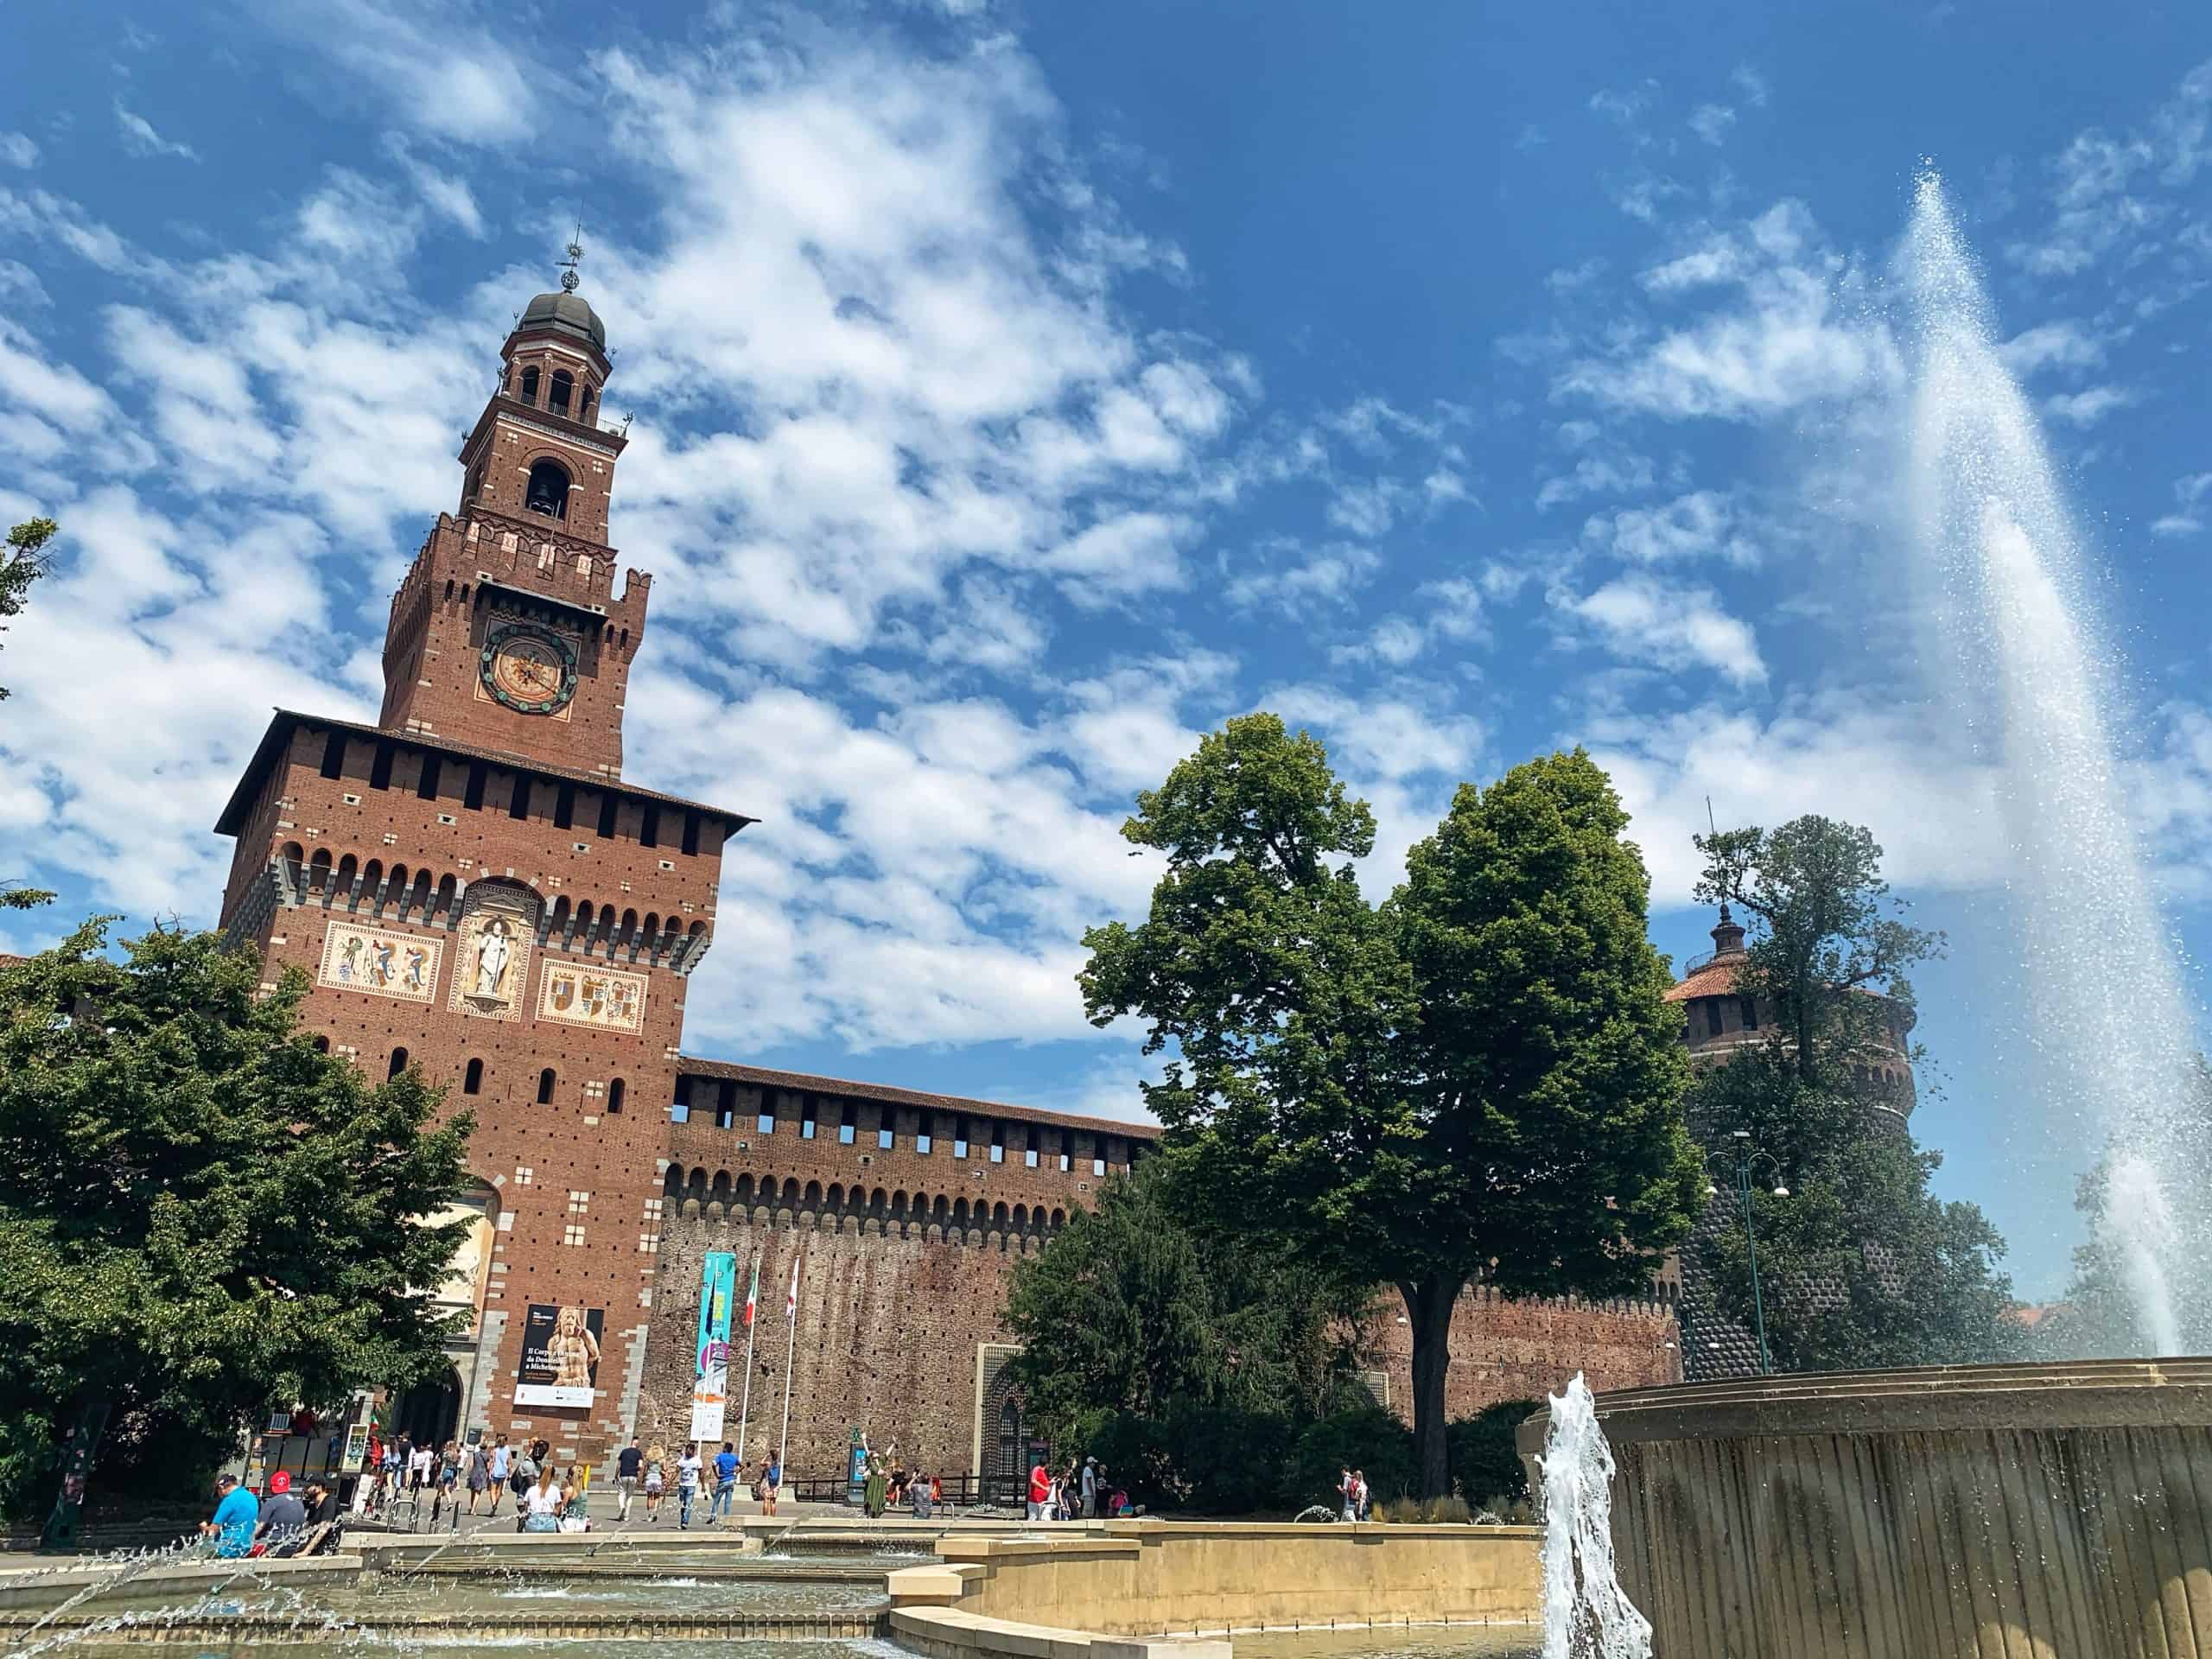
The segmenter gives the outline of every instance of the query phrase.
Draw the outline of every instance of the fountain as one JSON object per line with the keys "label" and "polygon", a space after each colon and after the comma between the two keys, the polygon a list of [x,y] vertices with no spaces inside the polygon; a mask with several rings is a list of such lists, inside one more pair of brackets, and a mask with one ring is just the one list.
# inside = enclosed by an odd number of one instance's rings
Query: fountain
{"label": "fountain", "polygon": [[1544,1634],[1543,1659],[1652,1659],[1652,1629],[1618,1581],[1611,1523],[1611,1489],[1616,1466],[1584,1376],[1578,1371],[1562,1395],[1550,1396],[1545,1448],[1538,1459],[1547,1530],[1542,1551]]}
{"label": "fountain", "polygon": [[[1999,358],[1992,310],[1937,180],[1922,178],[1904,253],[1915,363],[1905,460],[1916,572],[1944,627],[1940,658],[1960,677],[1954,696],[1996,773],[2042,1093],[2104,1154],[2107,1197],[2097,1243],[2117,1270],[2141,1342],[2161,1357],[1756,1377],[1627,1391],[1586,1405],[1573,1391],[1521,1428],[1519,1445],[1547,1484],[1567,1472],[1574,1495],[1545,1501],[1554,1516],[1595,1517],[1590,1484],[1608,1465],[1619,1591],[1650,1617],[1655,1650],[1673,1659],[2107,1659],[2212,1654],[2212,1359],[2181,1358],[2184,1309],[2204,1296],[2207,1254],[2194,1197],[2203,1148],[2190,1103],[2190,1010],[2127,814],[2113,736],[2124,707],[2111,652],[2095,638],[2080,544],[2028,400]],[[1535,1456],[1547,1433],[1580,1453]],[[1578,1544],[1586,1590],[1596,1554]]]}
{"label": "fountain", "polygon": [[2193,1192],[2202,1154],[2189,1102],[2193,1020],[2125,804],[2111,734],[2125,706],[2109,651],[2095,638],[2084,592],[2084,555],[2027,397],[2000,357],[1992,308],[1936,175],[1921,176],[1904,251],[1916,362],[1909,428],[1909,492],[1918,575],[1947,629],[1941,660],[1960,677],[1951,696],[1967,709],[1999,782],[2040,1095],[2073,1119],[2067,1141],[2107,1147],[2109,1194],[2101,1225],[2133,1304],[2141,1344],[2161,1356],[2183,1351],[2177,1301],[2203,1295],[2205,1253],[2178,1223],[2171,1193]]}

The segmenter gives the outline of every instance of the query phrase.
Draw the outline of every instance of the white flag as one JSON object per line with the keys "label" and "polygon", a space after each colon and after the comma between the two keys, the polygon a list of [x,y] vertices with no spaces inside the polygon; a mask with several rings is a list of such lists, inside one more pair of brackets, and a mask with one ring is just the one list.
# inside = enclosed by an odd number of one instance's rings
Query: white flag
{"label": "white flag", "polygon": [[790,1289],[787,1297],[787,1320],[795,1320],[798,1301],[798,1292],[800,1261],[795,1257]]}

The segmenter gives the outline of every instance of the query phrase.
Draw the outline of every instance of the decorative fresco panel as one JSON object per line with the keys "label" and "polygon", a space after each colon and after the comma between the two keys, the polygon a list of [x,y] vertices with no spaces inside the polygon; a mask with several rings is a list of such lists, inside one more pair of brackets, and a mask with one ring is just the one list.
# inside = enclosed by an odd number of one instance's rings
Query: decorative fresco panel
{"label": "decorative fresco panel", "polygon": [[634,1033],[641,1029],[648,981],[645,976],[549,960],[543,972],[537,1018],[594,1027]]}
{"label": "decorative fresco panel", "polygon": [[528,888],[501,880],[475,882],[467,891],[455,943],[455,962],[449,1005],[455,1010],[479,1017],[512,1020],[518,1018],[537,920],[539,899]]}
{"label": "decorative fresco panel", "polygon": [[317,978],[321,985],[425,1003],[434,1001],[442,943],[335,918],[329,922]]}

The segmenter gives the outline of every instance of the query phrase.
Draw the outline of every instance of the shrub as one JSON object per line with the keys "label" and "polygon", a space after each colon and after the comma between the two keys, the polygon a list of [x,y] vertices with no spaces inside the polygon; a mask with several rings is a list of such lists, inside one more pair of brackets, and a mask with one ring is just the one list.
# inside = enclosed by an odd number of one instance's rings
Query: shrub
{"label": "shrub", "polygon": [[1515,1431],[1526,1418],[1542,1408],[1537,1401],[1518,1400],[1497,1403],[1470,1417],[1453,1421],[1447,1429],[1447,1455],[1452,1479],[1456,1491],[1469,1502],[1484,1500],[1494,1509],[1497,1498],[1524,1501],[1530,1496],[1526,1471],[1515,1446]]}
{"label": "shrub", "polygon": [[1402,1497],[1414,1486],[1412,1434],[1409,1429],[1385,1409],[1370,1403],[1318,1420],[1297,1436],[1288,1459],[1288,1497],[1294,1503],[1339,1503],[1335,1494],[1341,1470],[1349,1465],[1363,1470],[1375,1504]]}
{"label": "shrub", "polygon": [[1395,1499],[1375,1507],[1376,1518],[1395,1524],[1470,1524],[1475,1517],[1465,1500],[1457,1496],[1425,1499],[1410,1497]]}

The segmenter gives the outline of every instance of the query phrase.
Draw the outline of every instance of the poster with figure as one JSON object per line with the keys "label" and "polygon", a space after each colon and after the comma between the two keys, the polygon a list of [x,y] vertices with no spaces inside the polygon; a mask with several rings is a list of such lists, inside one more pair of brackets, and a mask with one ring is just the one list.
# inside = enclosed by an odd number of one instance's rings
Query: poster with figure
{"label": "poster with figure", "polygon": [[341,918],[329,921],[316,980],[324,986],[425,1003],[433,1001],[442,943],[392,931],[361,925]]}
{"label": "poster with figure", "polygon": [[594,1404],[604,1319],[603,1309],[532,1303],[528,1306],[523,1334],[523,1352],[512,1401],[517,1405],[588,1408]]}
{"label": "poster with figure", "polygon": [[648,979],[643,975],[549,960],[544,967],[537,1012],[537,1019],[634,1033],[641,1028]]}
{"label": "poster with figure", "polygon": [[735,1258],[732,1252],[709,1252],[703,1256],[690,1438],[709,1443],[723,1438],[728,1382],[728,1357],[734,1286]]}
{"label": "poster with figure", "polygon": [[449,1004],[454,1010],[476,1016],[512,1020],[518,1017],[538,910],[538,897],[524,887],[501,880],[474,883],[466,891],[454,943],[455,960]]}

